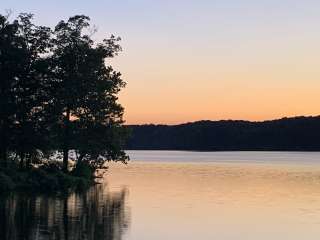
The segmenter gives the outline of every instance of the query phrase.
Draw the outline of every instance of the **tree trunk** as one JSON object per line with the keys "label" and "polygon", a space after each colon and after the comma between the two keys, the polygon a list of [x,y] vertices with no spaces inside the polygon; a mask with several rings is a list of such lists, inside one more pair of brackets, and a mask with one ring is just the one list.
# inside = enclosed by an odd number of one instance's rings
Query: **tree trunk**
{"label": "tree trunk", "polygon": [[65,121],[64,138],[63,155],[63,170],[66,172],[68,172],[68,168],[69,150],[69,141],[70,123],[70,109],[67,109],[66,114]]}
{"label": "tree trunk", "polygon": [[27,154],[26,161],[26,167],[27,169],[31,169],[32,158],[32,154],[28,153],[30,154]]}
{"label": "tree trunk", "polygon": [[23,169],[24,165],[25,153],[21,152],[20,155],[20,168]]}
{"label": "tree trunk", "polygon": [[0,141],[0,165],[4,167],[7,167],[8,159],[8,155],[7,150],[8,152],[7,145],[8,147],[7,140],[7,136],[5,126],[1,127],[3,128],[1,132]]}
{"label": "tree trunk", "polygon": [[69,151],[67,147],[66,146],[63,150],[63,170],[64,172],[68,172],[68,159]]}
{"label": "tree trunk", "polygon": [[0,152],[0,156],[1,166],[6,167],[7,167],[8,162],[7,159],[8,155],[7,157],[7,152],[6,147],[2,146]]}
{"label": "tree trunk", "polygon": [[77,166],[81,164],[83,160],[83,158],[84,158],[86,154],[83,153],[82,152],[77,160]]}

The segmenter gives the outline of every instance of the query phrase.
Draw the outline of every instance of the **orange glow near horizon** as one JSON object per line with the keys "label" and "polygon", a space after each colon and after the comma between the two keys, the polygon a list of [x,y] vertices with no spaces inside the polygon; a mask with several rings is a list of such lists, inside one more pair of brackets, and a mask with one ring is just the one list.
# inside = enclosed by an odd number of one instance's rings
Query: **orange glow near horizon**
{"label": "orange glow near horizon", "polygon": [[[190,63],[181,61],[171,62],[164,61],[161,65],[148,65],[144,63],[146,67],[140,71],[130,68],[126,68],[126,64],[119,65],[119,69],[122,69],[123,77],[128,83],[127,87],[120,93],[120,101],[125,108],[125,119],[127,124],[142,124],[147,123],[176,124],[201,120],[222,120],[227,119],[259,121],[277,119],[285,117],[302,116],[316,116],[320,114],[319,106],[320,100],[320,71],[315,64],[315,59],[306,59],[299,56],[289,59],[281,59],[281,54],[276,61],[269,58],[264,59],[260,56],[253,59],[248,59],[241,62],[224,61],[219,62],[214,57],[197,61]],[[154,58],[158,57],[156,52]]]}
{"label": "orange glow near horizon", "polygon": [[131,45],[124,45],[124,52],[111,63],[123,73],[123,77],[128,84],[126,88],[121,92],[120,101],[126,109],[125,116],[127,124],[161,123],[166,124],[175,124],[201,120],[216,120],[229,119],[258,121],[297,116],[315,116],[320,115],[320,70],[319,66],[320,46],[320,34],[316,34],[293,32],[297,35],[288,35],[284,33],[274,36],[270,32],[260,36],[256,36],[247,43],[248,39],[226,39],[226,43],[216,40],[201,44],[202,38],[199,43],[188,42],[176,43],[170,48],[158,40],[153,40],[151,46],[145,46],[138,42]]}

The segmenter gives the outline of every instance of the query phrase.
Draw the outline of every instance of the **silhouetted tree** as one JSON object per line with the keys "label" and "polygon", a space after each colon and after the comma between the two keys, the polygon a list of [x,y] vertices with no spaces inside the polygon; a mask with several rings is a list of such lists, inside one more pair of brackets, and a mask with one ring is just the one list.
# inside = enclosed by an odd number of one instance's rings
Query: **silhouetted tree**
{"label": "silhouetted tree", "polygon": [[16,106],[14,128],[14,150],[19,154],[21,166],[23,165],[25,159],[27,167],[30,167],[31,160],[36,156],[37,150],[43,150],[47,146],[45,141],[47,133],[46,131],[44,111],[45,109],[45,103],[49,100],[44,88],[47,72],[47,60],[44,55],[48,53],[50,45],[50,39],[51,31],[48,27],[37,26],[32,23],[33,14],[20,14],[18,17],[18,37],[22,40],[23,54],[20,60],[21,67],[21,71],[16,79],[17,81],[13,91],[14,93]]}
{"label": "silhouetted tree", "polygon": [[64,171],[68,170],[68,161],[70,148],[76,150],[79,154],[79,162],[86,158],[90,158],[90,160],[98,160],[98,157],[103,157],[114,160],[120,159],[124,160],[127,158],[124,153],[120,148],[120,146],[116,149],[113,144],[115,140],[110,140],[110,136],[117,137],[113,132],[123,123],[122,117],[123,113],[123,108],[117,102],[117,94],[125,84],[120,77],[120,73],[115,72],[110,66],[106,66],[104,59],[114,57],[121,49],[117,43],[120,39],[112,36],[101,43],[95,43],[85,31],[89,29],[89,17],[80,15],[69,18],[68,22],[62,21],[56,26],[54,33],[55,37],[53,42],[54,46],[52,60],[52,70],[56,79],[52,85],[52,95],[54,98],[54,111],[52,114],[56,116],[57,128],[58,130],[57,135],[59,147],[63,152]]}
{"label": "silhouetted tree", "polygon": [[17,109],[17,105],[15,91],[18,82],[24,70],[25,54],[25,47],[23,39],[19,35],[19,24],[17,20],[10,22],[8,20],[8,16],[0,15],[0,158],[2,166],[6,166],[8,161],[8,153],[12,146],[13,126],[15,122],[15,116]]}
{"label": "silhouetted tree", "polygon": [[69,150],[76,150],[78,163],[86,162],[95,167],[101,166],[108,160],[121,161],[125,162],[128,158],[122,150],[127,131],[123,128],[123,108],[118,102],[117,94],[125,85],[119,72],[114,71],[112,67],[106,64],[106,59],[114,57],[122,49],[118,43],[120,39],[113,36],[99,43],[95,43],[89,34],[90,30],[90,20],[87,16],[79,15],[72,17],[67,21],[60,21],[53,31],[47,27],[35,25],[32,21],[33,15],[22,13],[14,20],[10,22],[7,16],[0,15],[0,120],[0,156],[1,164],[6,165],[10,156],[14,156],[14,160],[19,160],[21,167],[29,167],[38,154],[48,151],[58,150],[63,152],[63,170],[68,171]]}

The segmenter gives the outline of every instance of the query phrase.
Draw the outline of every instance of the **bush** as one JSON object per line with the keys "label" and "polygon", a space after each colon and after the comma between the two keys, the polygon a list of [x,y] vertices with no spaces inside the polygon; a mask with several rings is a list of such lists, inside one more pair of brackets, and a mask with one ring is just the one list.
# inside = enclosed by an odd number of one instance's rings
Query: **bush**
{"label": "bush", "polygon": [[71,173],[74,176],[80,177],[84,178],[88,180],[92,179],[93,177],[94,170],[86,163],[80,163],[79,165],[78,163]]}
{"label": "bush", "polygon": [[93,180],[94,171],[87,163],[80,164],[69,173],[64,173],[61,169],[61,163],[49,163],[43,165],[38,168],[24,169],[19,169],[18,167],[6,169],[0,169],[0,193],[13,190],[30,191],[34,191],[44,193],[50,193],[65,192],[70,190],[74,190],[81,191],[86,189],[92,185],[94,181]]}
{"label": "bush", "polygon": [[49,162],[45,163],[38,168],[41,169],[45,171],[50,173],[54,173],[61,172],[63,168],[62,166],[62,162],[54,161],[53,162]]}

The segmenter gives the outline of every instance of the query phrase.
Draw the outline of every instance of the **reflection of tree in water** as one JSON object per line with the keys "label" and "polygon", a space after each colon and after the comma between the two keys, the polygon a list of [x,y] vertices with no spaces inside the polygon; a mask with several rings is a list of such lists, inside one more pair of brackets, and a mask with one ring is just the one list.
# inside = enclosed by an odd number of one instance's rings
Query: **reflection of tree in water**
{"label": "reflection of tree in water", "polygon": [[29,196],[18,194],[14,194],[4,199],[0,199],[0,240],[38,240],[42,239],[55,240],[120,240],[129,223],[129,216],[125,205],[126,189],[116,193],[111,193],[104,191],[102,185],[99,185],[82,194],[73,194],[64,198],[57,198],[41,196]]}

